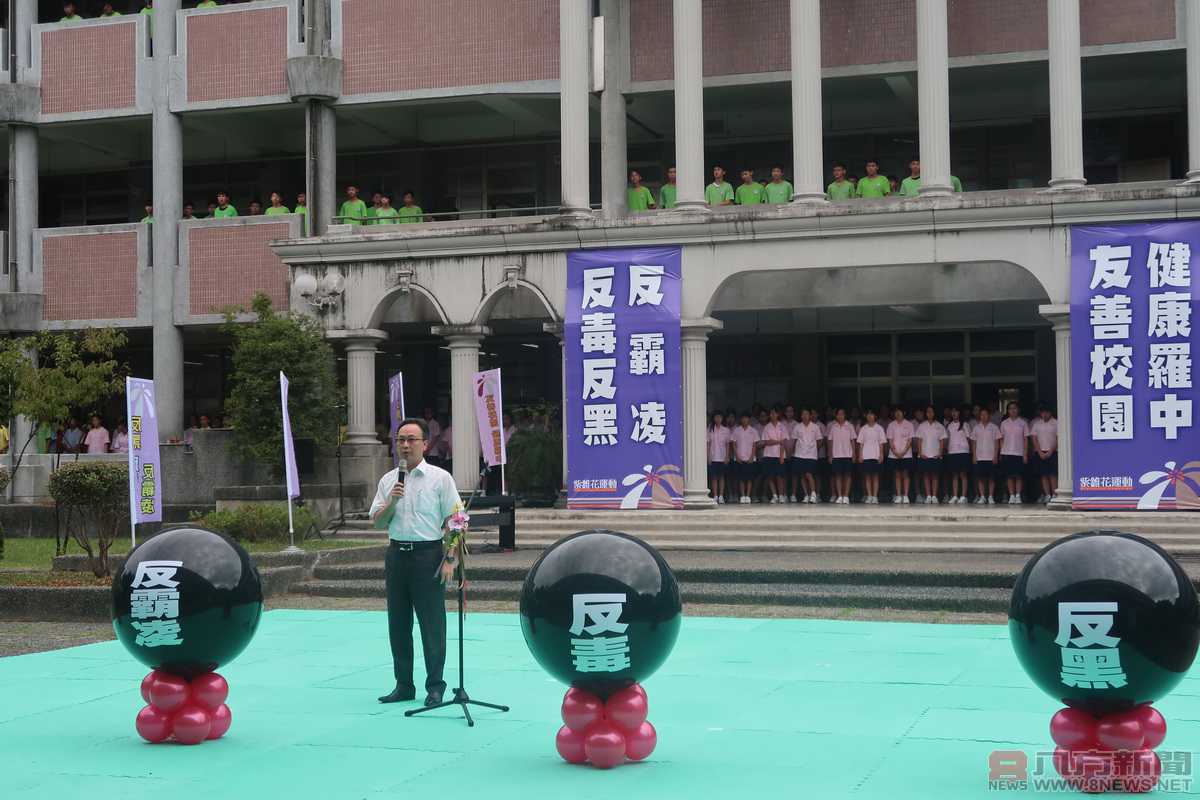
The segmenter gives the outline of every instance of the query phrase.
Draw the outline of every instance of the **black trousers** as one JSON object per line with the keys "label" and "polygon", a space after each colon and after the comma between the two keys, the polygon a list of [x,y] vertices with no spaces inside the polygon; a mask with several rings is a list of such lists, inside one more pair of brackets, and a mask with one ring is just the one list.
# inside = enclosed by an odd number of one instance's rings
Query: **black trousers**
{"label": "black trousers", "polygon": [[446,627],[445,590],[436,573],[443,554],[441,542],[426,545],[418,544],[414,550],[404,550],[394,545],[389,546],[385,559],[385,570],[389,634],[396,683],[399,688],[412,689],[414,651],[412,633],[414,611],[420,630],[426,674],[426,691],[444,693],[446,686],[443,676],[446,653]]}

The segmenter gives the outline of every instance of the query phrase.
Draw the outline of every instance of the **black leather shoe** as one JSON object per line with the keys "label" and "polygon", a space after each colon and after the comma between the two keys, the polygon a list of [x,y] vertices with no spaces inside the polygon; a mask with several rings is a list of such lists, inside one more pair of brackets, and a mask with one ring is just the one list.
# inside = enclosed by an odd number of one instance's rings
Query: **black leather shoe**
{"label": "black leather shoe", "polygon": [[390,693],[378,698],[379,702],[384,704],[408,701],[415,699],[415,689],[404,689],[397,687]]}
{"label": "black leather shoe", "polygon": [[443,701],[443,692],[430,691],[427,695],[424,701],[424,706],[429,707],[437,705]]}

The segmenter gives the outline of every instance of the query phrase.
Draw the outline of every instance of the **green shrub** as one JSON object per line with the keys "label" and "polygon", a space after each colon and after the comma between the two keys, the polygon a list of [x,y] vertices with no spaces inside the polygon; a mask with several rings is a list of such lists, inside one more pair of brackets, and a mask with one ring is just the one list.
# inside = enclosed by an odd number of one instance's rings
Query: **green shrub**
{"label": "green shrub", "polygon": [[[220,532],[240,542],[287,541],[289,537],[287,503],[253,503],[229,509],[211,512],[206,515],[193,515],[193,522],[199,526]],[[321,526],[321,521],[309,507],[295,507],[293,511],[293,526],[298,540],[312,523]]]}
{"label": "green shrub", "polygon": [[506,476],[510,492],[520,496],[528,502],[538,503],[553,502],[557,497],[562,475],[562,436],[559,430],[543,431],[545,430],[518,430],[513,434],[507,445],[508,462]]}
{"label": "green shrub", "polygon": [[129,497],[127,464],[111,462],[96,463],[74,462],[62,466],[51,474],[49,485],[50,495],[67,514],[67,531],[87,554],[92,571],[98,578],[109,575],[108,551],[114,539],[129,529],[128,503]]}
{"label": "green shrub", "polygon": [[[9,473],[7,467],[0,467],[0,493],[3,493],[7,488],[9,481]],[[4,550],[5,542],[4,529],[2,523],[0,523],[0,561],[4,560]]]}

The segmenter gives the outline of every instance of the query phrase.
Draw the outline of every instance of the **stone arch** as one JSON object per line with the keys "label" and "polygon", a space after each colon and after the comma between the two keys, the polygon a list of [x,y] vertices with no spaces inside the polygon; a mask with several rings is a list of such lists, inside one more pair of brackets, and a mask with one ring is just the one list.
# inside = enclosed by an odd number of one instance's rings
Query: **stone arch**
{"label": "stone arch", "polygon": [[480,302],[472,316],[471,325],[483,325],[488,322],[496,305],[504,297],[506,292],[515,292],[523,290],[531,295],[545,312],[545,316],[552,322],[556,323],[562,321],[551,303],[540,287],[523,279],[518,279],[513,282],[505,282],[492,289]]}
{"label": "stone arch", "polygon": [[443,307],[434,294],[428,288],[416,283],[409,283],[405,285],[393,287],[378,300],[365,327],[370,328],[379,328],[382,324],[385,317],[400,295],[411,294],[422,298],[437,318],[435,324],[447,325],[452,323]]}

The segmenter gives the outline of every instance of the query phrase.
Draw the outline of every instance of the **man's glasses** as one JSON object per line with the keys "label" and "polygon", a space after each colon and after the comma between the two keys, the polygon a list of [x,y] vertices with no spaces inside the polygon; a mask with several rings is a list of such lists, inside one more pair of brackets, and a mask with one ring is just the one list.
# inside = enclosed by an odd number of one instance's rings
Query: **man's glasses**
{"label": "man's glasses", "polygon": [[399,444],[413,444],[424,441],[424,437],[402,437],[398,436],[395,441]]}

